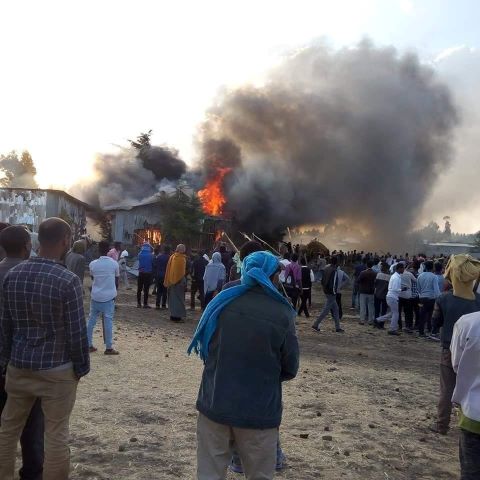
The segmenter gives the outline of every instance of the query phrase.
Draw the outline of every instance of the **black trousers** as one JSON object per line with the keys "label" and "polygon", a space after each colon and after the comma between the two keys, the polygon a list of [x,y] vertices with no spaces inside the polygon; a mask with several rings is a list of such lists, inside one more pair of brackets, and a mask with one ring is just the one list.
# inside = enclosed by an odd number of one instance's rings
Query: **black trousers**
{"label": "black trousers", "polygon": [[405,326],[409,329],[413,329],[413,305],[411,297],[408,299],[400,297],[399,300],[399,328],[402,328],[402,311],[404,312],[405,318]]}
{"label": "black trousers", "polygon": [[432,329],[432,323],[431,321],[435,304],[435,299],[421,298],[419,302],[421,306],[420,309],[420,321],[418,326],[420,335],[421,334],[422,336],[425,332],[425,325],[427,328],[430,332]]}
{"label": "black trousers", "polygon": [[167,294],[168,290],[164,285],[164,277],[158,277],[155,279],[156,289],[156,306],[159,307],[160,305],[165,308],[167,303]]}
{"label": "black trousers", "polygon": [[387,312],[388,306],[385,298],[382,299],[375,297],[374,298],[375,319],[386,314]]}
{"label": "black trousers", "polygon": [[301,295],[301,302],[300,307],[298,311],[299,316],[303,312],[304,312],[306,317],[310,316],[307,305],[309,299],[311,295],[311,289],[303,289]]}
{"label": "black trousers", "polygon": [[200,298],[200,303],[202,310],[205,308],[204,284],[203,280],[198,280],[192,279],[191,286],[191,310],[195,309],[197,291]]}
{"label": "black trousers", "polygon": [[287,286],[289,287],[284,287],[286,288],[286,292],[289,298],[290,298],[294,309],[298,308],[297,307],[298,300],[300,296],[300,289],[296,287],[291,288],[293,287]]}
{"label": "black trousers", "polygon": [[152,281],[152,273],[140,272],[137,281],[137,305],[141,305],[142,290],[144,295],[144,306],[148,305],[149,289],[151,285]]}
{"label": "black trousers", "polygon": [[[33,406],[24,428],[20,439],[22,455],[22,467],[19,474],[21,480],[42,480],[44,456],[44,418],[40,400],[38,398]],[[5,391],[3,379],[0,379],[0,416],[6,403],[7,395]]]}
{"label": "black trousers", "polygon": [[461,480],[476,480],[480,479],[480,435],[475,433],[460,429],[459,450],[459,454],[461,470]]}
{"label": "black trousers", "polygon": [[415,320],[414,327],[415,329],[419,329],[420,324],[421,320],[420,303],[419,298],[417,297],[412,297],[411,301],[412,303],[412,308]]}

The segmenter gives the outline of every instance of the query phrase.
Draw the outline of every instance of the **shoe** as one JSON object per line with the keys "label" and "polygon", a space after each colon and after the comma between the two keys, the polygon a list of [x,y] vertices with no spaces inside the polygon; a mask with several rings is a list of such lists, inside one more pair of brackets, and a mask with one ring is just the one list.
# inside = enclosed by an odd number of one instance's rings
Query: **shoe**
{"label": "shoe", "polygon": [[435,433],[437,433],[441,435],[447,435],[448,433],[448,428],[442,428],[437,425],[436,423],[429,427],[429,430]]}
{"label": "shoe", "polygon": [[398,331],[394,331],[390,330],[388,332],[389,335],[400,336],[400,333]]}
{"label": "shoe", "polygon": [[90,353],[94,353],[98,351],[98,349],[92,346],[90,348],[89,346],[89,351]]}
{"label": "shoe", "polygon": [[345,330],[344,330],[340,328],[338,329],[336,329],[336,333],[345,333]]}
{"label": "shoe", "polygon": [[276,465],[275,467],[276,471],[280,471],[284,469],[285,467],[286,458],[282,451],[280,449],[280,452],[277,452],[277,456]]}
{"label": "shoe", "polygon": [[419,334],[418,337],[421,338],[427,338],[427,335],[425,334]]}
{"label": "shoe", "polygon": [[160,310],[160,305],[156,305],[155,309],[158,310]]}
{"label": "shoe", "polygon": [[143,308],[146,309],[151,309],[150,305],[144,305]]}
{"label": "shoe", "polygon": [[230,471],[234,473],[242,474],[244,473],[243,468],[241,464],[237,464],[232,461],[228,467]]}
{"label": "shoe", "polygon": [[106,355],[119,355],[119,352],[117,351],[112,348],[110,349],[106,349],[104,353]]}
{"label": "shoe", "polygon": [[315,327],[313,324],[311,327],[314,331],[318,333],[319,331],[320,333],[320,329],[319,327]]}
{"label": "shoe", "polygon": [[142,307],[141,304],[137,304],[137,308],[141,308]]}
{"label": "shoe", "polygon": [[413,334],[413,330],[409,328],[405,328],[404,331],[405,333],[409,334]]}
{"label": "shoe", "polygon": [[378,322],[377,321],[376,328],[381,329],[385,329],[384,324],[386,322]]}
{"label": "shoe", "polygon": [[359,321],[358,324],[360,325],[364,325],[364,322],[363,321]]}
{"label": "shoe", "polygon": [[433,334],[433,333],[427,338],[430,340],[439,342],[440,340],[440,338],[438,334]]}

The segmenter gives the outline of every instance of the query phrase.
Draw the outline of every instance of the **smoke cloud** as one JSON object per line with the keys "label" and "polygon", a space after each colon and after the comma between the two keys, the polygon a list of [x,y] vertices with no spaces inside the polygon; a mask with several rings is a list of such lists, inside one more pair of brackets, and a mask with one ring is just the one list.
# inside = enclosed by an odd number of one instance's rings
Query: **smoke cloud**
{"label": "smoke cloud", "polygon": [[121,149],[118,153],[98,154],[93,165],[93,180],[85,184],[77,185],[72,188],[72,192],[93,206],[102,208],[117,205],[128,205],[135,204],[157,193],[161,187],[179,179],[186,172],[186,164],[179,158],[178,151],[167,147],[151,146],[146,146],[139,150],[132,148]]}
{"label": "smoke cloud", "polygon": [[322,45],[309,46],[288,58],[271,73],[263,86],[248,86],[225,92],[208,113],[199,138],[203,151],[201,163],[205,175],[218,166],[234,166],[226,182],[227,207],[249,231],[269,232],[303,224],[329,224],[338,219],[349,221],[371,232],[376,244],[391,245],[410,229],[440,171],[450,163],[452,132],[459,119],[448,88],[438,80],[433,70],[421,64],[415,54],[399,55],[394,48],[376,48],[365,40],[355,48],[332,51]]}

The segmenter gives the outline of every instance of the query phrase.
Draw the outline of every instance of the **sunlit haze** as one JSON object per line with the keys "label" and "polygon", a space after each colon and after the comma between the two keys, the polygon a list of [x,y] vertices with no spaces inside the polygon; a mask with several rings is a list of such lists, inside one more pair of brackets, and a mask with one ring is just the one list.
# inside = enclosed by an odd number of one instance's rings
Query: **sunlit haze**
{"label": "sunlit haze", "polygon": [[[29,1],[0,2],[0,45],[2,72],[0,79],[0,152],[29,149],[37,166],[39,186],[67,188],[80,178],[88,176],[95,153],[107,151],[144,131],[154,130],[153,143],[165,143],[179,149],[183,159],[191,164],[195,156],[192,140],[199,125],[220,88],[257,80],[286,53],[305,44],[322,39],[335,48],[352,45],[366,35],[380,45],[393,45],[401,51],[415,50],[423,61],[435,67],[452,88],[458,101],[471,108],[462,117],[464,130],[457,138],[477,139],[480,123],[477,108],[480,104],[472,87],[473,101],[464,85],[477,85],[480,78],[479,34],[477,25],[480,9],[476,1],[394,0],[281,1],[277,0],[230,2],[216,0],[167,2],[140,0],[135,1],[111,0],[74,2],[39,0]],[[419,208],[419,222],[451,213],[454,230],[472,231],[480,229],[480,209],[473,191],[471,205],[456,205],[453,193],[451,207],[455,212],[441,210],[445,189],[456,189],[446,171],[424,212]],[[457,166],[465,158],[467,174],[479,175],[463,141],[455,150]],[[456,85],[462,86],[457,94]]]}

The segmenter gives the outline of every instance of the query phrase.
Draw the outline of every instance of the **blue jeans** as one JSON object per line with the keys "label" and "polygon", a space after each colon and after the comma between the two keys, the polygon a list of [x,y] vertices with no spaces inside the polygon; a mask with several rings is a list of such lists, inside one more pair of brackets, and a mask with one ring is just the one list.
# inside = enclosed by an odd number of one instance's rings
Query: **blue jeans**
{"label": "blue jeans", "polygon": [[367,294],[359,293],[360,301],[360,320],[363,322],[367,321],[367,311],[368,313],[368,323],[373,324],[375,318],[374,313],[374,294]]}
{"label": "blue jeans", "polygon": [[323,308],[318,317],[315,321],[313,325],[316,328],[318,328],[323,319],[327,316],[330,311],[331,311],[333,318],[335,322],[335,326],[337,330],[341,328],[340,326],[339,313],[339,308],[336,299],[336,295],[332,294],[326,294],[326,302]]}
{"label": "blue jeans", "polygon": [[98,314],[103,314],[104,322],[104,330],[103,328],[104,342],[107,349],[112,349],[113,333],[113,320],[115,305],[113,298],[111,301],[103,302],[98,302],[94,300],[91,300],[90,312],[87,331],[89,346],[93,346],[93,331],[96,325]]}

